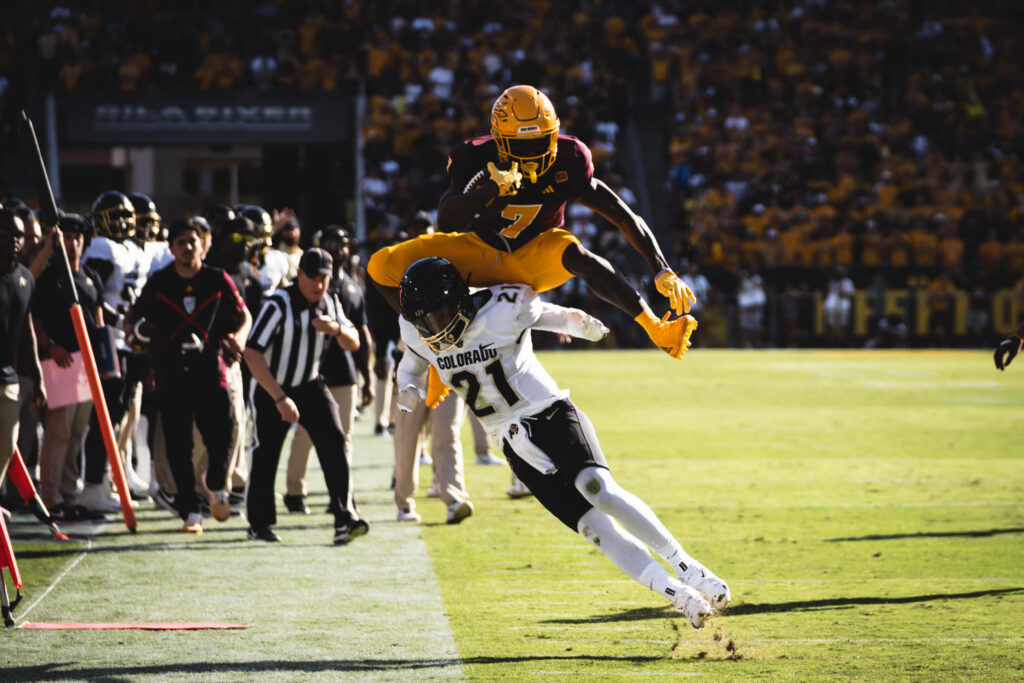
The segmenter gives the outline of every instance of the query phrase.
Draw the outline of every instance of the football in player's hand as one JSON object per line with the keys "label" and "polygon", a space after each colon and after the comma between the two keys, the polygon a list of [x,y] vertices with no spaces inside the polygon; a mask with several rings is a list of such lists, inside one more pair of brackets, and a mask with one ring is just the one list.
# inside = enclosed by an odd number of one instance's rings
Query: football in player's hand
{"label": "football in player's hand", "polygon": [[[464,187],[463,194],[467,194],[472,191],[484,185],[487,181],[491,179],[491,174],[489,169],[486,165],[474,174]],[[514,162],[507,161],[499,159],[499,160],[492,162],[497,169],[501,171],[509,171],[512,167]]]}

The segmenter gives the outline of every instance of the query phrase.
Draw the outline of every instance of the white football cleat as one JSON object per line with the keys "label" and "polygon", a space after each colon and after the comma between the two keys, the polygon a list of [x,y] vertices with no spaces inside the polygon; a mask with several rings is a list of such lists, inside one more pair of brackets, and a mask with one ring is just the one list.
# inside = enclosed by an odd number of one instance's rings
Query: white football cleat
{"label": "white football cleat", "polygon": [[705,622],[713,613],[712,607],[697,590],[689,586],[683,585],[677,582],[673,582],[674,585],[670,585],[665,588],[665,593],[677,611],[685,615],[695,629],[702,629]]}
{"label": "white football cleat", "polygon": [[474,508],[472,504],[468,499],[464,501],[455,502],[448,507],[446,517],[446,524],[458,524],[473,514]]}
{"label": "white football cleat", "polygon": [[697,589],[717,612],[725,609],[729,602],[731,597],[728,585],[700,563],[692,560],[689,564],[682,562],[676,563],[673,568],[677,576],[688,586]]}
{"label": "white football cleat", "polygon": [[496,457],[489,452],[482,454],[478,454],[475,459],[475,464],[489,466],[505,464],[505,460]]}
{"label": "white football cleat", "polygon": [[421,516],[416,512],[415,508],[410,508],[407,510],[403,509],[399,509],[397,515],[397,522],[410,522],[417,523],[421,521]]}
{"label": "white football cleat", "polygon": [[533,494],[523,482],[513,475],[511,483],[506,492],[507,496],[514,499],[530,496]]}
{"label": "white football cleat", "polygon": [[121,511],[120,500],[110,491],[106,482],[94,484],[90,483],[85,485],[82,492],[78,498],[77,503],[85,507],[91,511],[101,513]]}

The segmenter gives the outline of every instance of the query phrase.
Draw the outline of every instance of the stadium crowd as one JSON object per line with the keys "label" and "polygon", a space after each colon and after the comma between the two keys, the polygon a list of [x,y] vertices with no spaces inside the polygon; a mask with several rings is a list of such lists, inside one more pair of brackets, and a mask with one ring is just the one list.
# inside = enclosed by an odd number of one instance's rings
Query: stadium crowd
{"label": "stadium crowd", "polygon": [[[709,1],[527,3],[520,6],[456,1],[423,7],[416,3],[313,3],[313,9],[267,0],[257,6],[230,2],[213,13],[191,1],[166,9],[143,3],[115,13],[102,1],[54,8],[41,18],[33,49],[39,84],[60,90],[252,87],[320,91],[365,87],[362,138],[366,171],[361,190],[368,239],[357,246],[347,228],[319,226],[319,238],[288,210],[217,206],[177,230],[197,234],[208,263],[227,269],[253,323],[272,293],[328,267],[366,295],[365,316],[350,322],[368,331],[342,385],[361,392],[346,411],[373,403],[378,435],[394,427],[390,372],[397,339],[394,314],[364,281],[363,256],[428,228],[447,182],[447,150],[465,138],[488,134],[490,108],[505,83],[533,82],[555,101],[563,131],[588,144],[598,176],[635,209],[638,202],[619,151],[625,129],[640,107],[661,116],[665,176],[654,180],[670,219],[654,229],[697,297],[694,316],[727,314],[735,329],[728,339],[742,345],[822,343],[811,331],[819,291],[827,343],[849,344],[854,292],[926,292],[930,335],[950,335],[957,291],[967,292],[969,328],[977,342],[991,342],[986,314],[992,292],[1010,287],[1024,311],[1024,189],[1021,156],[1023,87],[1015,68],[1022,56],[1009,1],[978,7],[969,3],[875,2],[742,3],[723,9]],[[194,486],[199,513],[220,517],[240,511],[248,478],[246,428],[237,431],[213,492],[203,484],[211,456],[196,439],[195,477],[168,463],[156,412],[145,413],[150,382],[129,359],[145,344],[145,327],[119,340],[125,375],[111,395],[121,451],[135,493],[181,516],[189,532],[202,528],[178,483]],[[41,447],[26,390],[18,445],[28,461],[57,468],[40,474],[44,501],[63,521],[94,521],[117,508],[94,444],[81,471],[56,456],[38,457]],[[100,203],[89,220],[66,215],[60,224],[84,261],[117,261],[122,248],[89,260],[90,239],[105,238],[138,256],[136,280],[113,289],[118,298],[170,262],[157,213],[146,198],[133,211],[134,235],[102,222]],[[653,284],[620,232],[581,204],[571,204],[565,227],[639,286]],[[608,320],[616,345],[649,344],[632,323],[573,279],[550,295]],[[434,451],[445,481],[436,493],[446,504],[446,521],[459,522],[471,513],[459,453]],[[26,227],[21,263],[39,278],[55,247],[27,206],[10,198],[3,203]],[[913,332],[907,315],[875,317],[868,338],[870,345],[910,344]],[[224,377],[239,427],[251,423],[251,407],[239,387],[252,381],[235,358],[236,369]],[[286,509],[307,512],[302,477],[309,445],[300,464],[290,469]],[[328,231],[336,237],[333,266],[303,261],[304,246],[321,246]],[[403,489],[424,440],[400,433]],[[87,437],[81,410],[76,415],[61,453],[77,453]],[[56,337],[43,335],[37,351],[43,360],[65,358]],[[398,490],[400,521],[419,521],[410,493]],[[150,482],[133,474],[143,450],[156,462]],[[134,295],[107,310],[109,323],[131,313]],[[253,540],[277,540],[267,526],[250,530]],[[476,462],[495,463],[483,438]],[[293,399],[266,393],[276,409]],[[82,276],[105,285],[107,274]],[[151,428],[136,431],[140,414]],[[85,478],[81,493],[70,476]]]}
{"label": "stadium crowd", "polygon": [[[713,2],[541,3],[496,8],[486,3],[314,3],[311,8],[269,0],[254,7],[230,2],[213,14],[196,2],[157,11],[145,3],[110,16],[102,2],[51,9],[41,20],[37,49],[42,73],[59,88],[268,87],[329,91],[363,81],[367,97],[363,128],[367,174],[363,188],[370,248],[387,243],[417,210],[433,210],[447,180],[443,171],[447,150],[458,140],[487,132],[487,112],[502,83],[533,82],[557,102],[563,130],[589,143],[599,175],[628,200],[634,196],[616,152],[622,129],[640,106],[663,115],[666,179],[654,200],[668,203],[668,224],[653,226],[673,253],[677,270],[697,261],[716,300],[724,293],[732,306],[746,279],[764,288],[776,328],[803,324],[794,314],[841,269],[859,288],[924,290],[941,299],[948,279],[978,302],[1000,288],[1015,287],[1024,268],[1024,188],[1020,183],[1021,125],[1017,116],[1024,94],[1015,66],[1022,55],[1014,30],[1013,3],[924,2],[743,2],[723,9]],[[578,206],[566,221],[585,243],[641,283],[644,276],[615,229]],[[587,296],[569,287],[561,297]]]}

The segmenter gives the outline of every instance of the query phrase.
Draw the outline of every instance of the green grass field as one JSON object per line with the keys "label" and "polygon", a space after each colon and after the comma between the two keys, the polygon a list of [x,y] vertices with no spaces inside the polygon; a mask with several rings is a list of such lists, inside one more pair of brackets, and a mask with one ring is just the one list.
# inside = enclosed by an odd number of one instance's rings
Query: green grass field
{"label": "green grass field", "polygon": [[690,552],[730,583],[732,607],[698,632],[657,597],[619,573],[608,561],[529,499],[506,499],[507,468],[465,465],[476,514],[460,526],[446,527],[441,503],[422,498],[420,526],[396,524],[389,490],[390,439],[370,437],[365,419],[356,430],[355,474],[361,508],[373,526],[369,536],[341,549],[331,546],[322,479],[311,473],[313,516],[279,515],[284,544],[268,546],[244,541],[244,521],[209,522],[199,538],[182,536],[177,522],[148,505],[140,508],[137,535],[110,523],[87,544],[45,542],[41,527],[19,517],[13,528],[27,597],[14,614],[22,621],[229,621],[251,626],[239,631],[40,631],[7,629],[0,633],[0,680],[375,680],[637,680],[698,676],[707,679],[1022,680],[1024,668],[1024,365],[999,374],[983,352],[696,351],[677,363],[656,352],[546,353],[542,360],[594,423],[617,481],[646,500]]}

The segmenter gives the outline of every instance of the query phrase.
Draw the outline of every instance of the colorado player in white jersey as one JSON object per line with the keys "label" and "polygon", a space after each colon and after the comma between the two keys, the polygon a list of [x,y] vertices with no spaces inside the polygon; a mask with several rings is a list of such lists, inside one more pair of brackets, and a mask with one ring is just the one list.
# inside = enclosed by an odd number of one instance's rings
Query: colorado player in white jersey
{"label": "colorado player in white jersey", "polygon": [[[456,268],[446,259],[432,257],[418,260],[407,269],[399,287],[402,313],[401,334],[408,350],[398,368],[399,406],[408,411],[425,395],[427,370],[432,364],[444,382],[462,396],[504,452],[514,472],[552,514],[591,543],[627,575],[670,601],[698,629],[713,612],[725,608],[731,596],[726,584],[688,554],[643,501],[620,487],[613,479],[590,420],[569,400],[567,391],[561,390],[533,354],[530,329],[540,329],[596,341],[609,331],[600,321],[581,311],[542,302],[531,288],[524,285],[500,285],[471,293]],[[665,559],[676,575],[671,575],[649,553],[649,548]]]}

